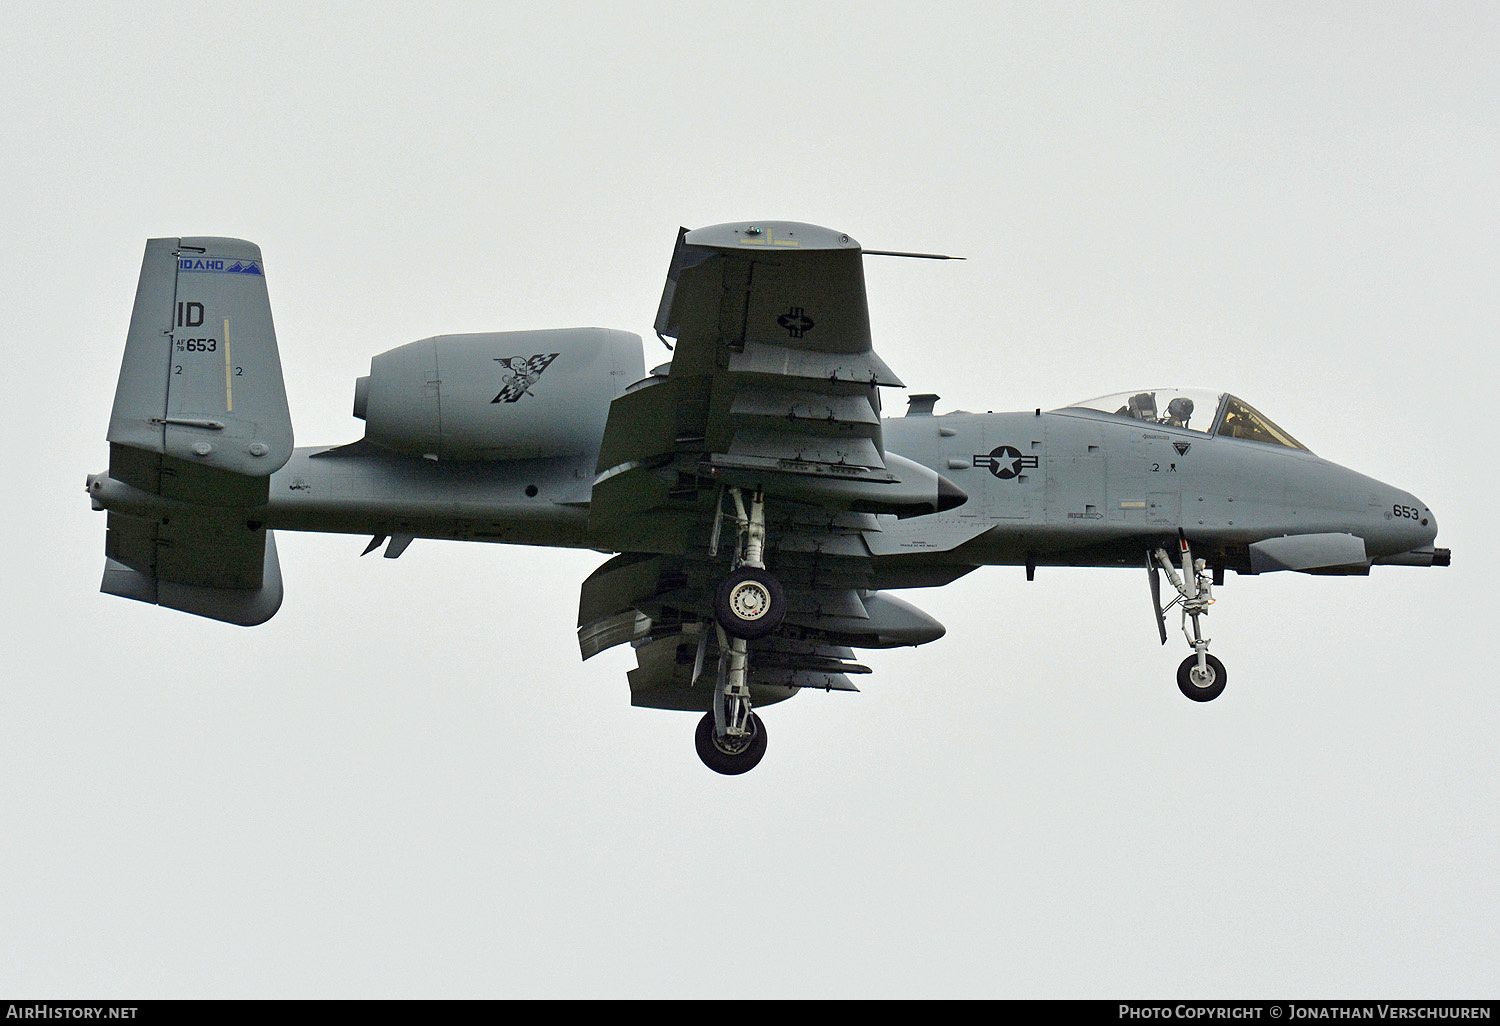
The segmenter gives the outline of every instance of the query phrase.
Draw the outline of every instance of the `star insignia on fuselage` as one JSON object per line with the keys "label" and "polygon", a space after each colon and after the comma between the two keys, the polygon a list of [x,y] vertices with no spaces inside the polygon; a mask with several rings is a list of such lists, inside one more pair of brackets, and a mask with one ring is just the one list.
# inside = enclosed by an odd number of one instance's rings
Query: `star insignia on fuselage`
{"label": "star insignia on fuselage", "polygon": [[1024,455],[1016,448],[1006,445],[1000,445],[987,454],[974,454],[973,465],[977,467],[987,467],[994,476],[1003,480],[1015,479],[1025,469],[1038,467],[1039,463],[1038,457],[1034,455]]}

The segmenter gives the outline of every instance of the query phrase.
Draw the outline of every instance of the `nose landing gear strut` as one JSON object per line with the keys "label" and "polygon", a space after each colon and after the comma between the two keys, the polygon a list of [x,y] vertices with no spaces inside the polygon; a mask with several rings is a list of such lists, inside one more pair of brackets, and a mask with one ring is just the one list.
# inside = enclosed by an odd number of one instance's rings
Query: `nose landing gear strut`
{"label": "nose landing gear strut", "polygon": [[[1147,559],[1152,594],[1162,643],[1166,642],[1165,613],[1175,606],[1181,605],[1183,633],[1193,652],[1178,668],[1177,678],[1179,689],[1190,699],[1200,702],[1211,701],[1222,693],[1227,683],[1227,672],[1219,659],[1208,652],[1210,639],[1202,636],[1200,621],[1215,600],[1212,594],[1212,576],[1203,559],[1194,560],[1188,541],[1184,538],[1179,540],[1181,556],[1181,574],[1165,548],[1157,548]],[[1158,569],[1164,572],[1178,594],[1166,607],[1161,606]]]}

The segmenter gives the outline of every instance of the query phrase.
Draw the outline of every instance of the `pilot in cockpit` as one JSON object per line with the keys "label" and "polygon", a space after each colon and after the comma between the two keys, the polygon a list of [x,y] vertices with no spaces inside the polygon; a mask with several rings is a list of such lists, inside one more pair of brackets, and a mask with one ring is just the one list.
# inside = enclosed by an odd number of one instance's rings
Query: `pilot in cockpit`
{"label": "pilot in cockpit", "polygon": [[1180,396],[1171,400],[1168,405],[1166,415],[1162,417],[1160,423],[1173,427],[1186,428],[1194,409],[1194,403],[1190,398]]}
{"label": "pilot in cockpit", "polygon": [[1131,396],[1125,405],[1116,411],[1116,415],[1129,417],[1146,422],[1185,429],[1194,410],[1194,402],[1183,395],[1168,401],[1166,412],[1159,416],[1156,401],[1156,393],[1146,392]]}

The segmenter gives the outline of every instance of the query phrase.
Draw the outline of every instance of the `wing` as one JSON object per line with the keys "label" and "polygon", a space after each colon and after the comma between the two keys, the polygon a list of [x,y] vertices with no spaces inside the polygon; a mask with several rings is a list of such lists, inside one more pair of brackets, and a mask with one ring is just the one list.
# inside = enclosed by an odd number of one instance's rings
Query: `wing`
{"label": "wing", "polygon": [[850,661],[852,648],[921,643],[942,636],[942,625],[904,603],[877,592],[867,532],[879,532],[883,513],[908,518],[950,509],[965,500],[962,492],[935,472],[883,449],[879,388],[902,384],[872,349],[860,246],[845,234],[796,222],[723,225],[679,233],[656,322],[658,335],[677,339],[671,360],[612,403],[590,506],[591,534],[621,554],[584,583],[578,632],[584,658],[627,640],[636,646],[640,667],[630,675],[634,704],[703,709],[714,689],[697,685],[715,674],[723,640],[713,628],[714,591],[735,565],[736,490],[763,497],[766,534],[764,562],[786,591],[786,620],[772,636],[749,641],[751,690],[758,704],[779,699],[807,686],[853,691],[847,675],[869,671]]}
{"label": "wing", "polygon": [[764,222],[756,225],[724,225],[679,233],[656,323],[658,334],[678,339],[672,360],[613,402],[601,449],[591,511],[592,533],[620,551],[686,551],[705,522],[714,517],[713,494],[721,485],[762,489],[773,498],[836,510],[909,516],[950,508],[963,502],[963,493],[935,472],[882,449],[879,387],[902,384],[871,347],[860,247],[846,235],[812,225]]}

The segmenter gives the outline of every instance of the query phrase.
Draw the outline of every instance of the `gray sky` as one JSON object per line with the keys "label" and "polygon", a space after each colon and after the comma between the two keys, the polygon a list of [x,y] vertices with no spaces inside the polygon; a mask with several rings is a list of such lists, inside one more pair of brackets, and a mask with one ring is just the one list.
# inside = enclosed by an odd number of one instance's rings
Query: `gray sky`
{"label": "gray sky", "polygon": [[[1493,997],[1500,989],[1497,725],[1493,418],[1500,254],[1500,14],[1492,4],[261,4],[60,4],[10,12],[0,46],[0,271],[8,344],[0,708],[0,994],[36,996],[494,996]],[[876,349],[914,390],[941,393],[940,411],[1046,408],[1136,386],[1187,384],[1232,388],[1325,457],[1412,490],[1435,510],[1455,562],[1448,571],[1381,568],[1368,579],[1230,576],[1207,627],[1232,679],[1222,700],[1198,707],[1175,690],[1180,635],[1158,647],[1142,572],[985,569],[943,590],[908,594],[951,632],[925,649],[870,654],[862,695],[808,694],[768,711],[768,757],[743,779],[710,774],[692,753],[692,716],[628,707],[628,648],[580,664],[573,632],[578,585],[602,555],[418,541],[400,560],[358,559],[363,538],[279,535],[287,600],[270,624],[247,631],[98,594],[105,518],[89,510],[83,476],[106,466],[105,429],[145,238],[181,234],[239,235],[262,245],[299,444],[353,440],[352,387],[374,353],[432,333],[595,324],[649,333],[677,226],[766,217],[826,223],[873,247],[960,253],[969,262],[868,261]]]}

